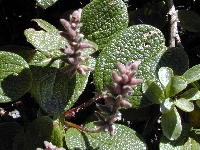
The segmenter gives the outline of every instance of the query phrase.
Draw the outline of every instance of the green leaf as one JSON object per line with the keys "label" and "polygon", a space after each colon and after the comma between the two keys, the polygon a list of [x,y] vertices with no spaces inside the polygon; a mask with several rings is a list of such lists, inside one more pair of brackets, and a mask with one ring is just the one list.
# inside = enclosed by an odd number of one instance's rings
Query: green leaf
{"label": "green leaf", "polygon": [[200,106],[200,100],[199,98],[196,102],[196,103],[198,106],[199,108]]}
{"label": "green leaf", "polygon": [[173,109],[175,105],[174,102],[174,100],[170,98],[168,98],[162,102],[160,106],[160,110],[162,113],[166,113]]}
{"label": "green leaf", "polygon": [[[181,134],[177,139],[172,141],[167,138],[163,135],[161,137],[159,147],[160,150],[195,150],[191,148],[194,146],[192,141],[195,140],[190,137],[190,135],[191,127],[187,124],[183,124],[183,128]],[[198,147],[199,144],[196,143]]]}
{"label": "green leaf", "polygon": [[44,9],[45,9],[53,5],[53,4],[57,2],[57,0],[36,0],[37,4]]}
{"label": "green leaf", "polygon": [[188,84],[198,80],[200,79],[200,64],[198,65],[196,65],[186,71],[182,76],[187,80]]}
{"label": "green leaf", "polygon": [[170,97],[175,95],[176,94],[177,94],[187,87],[187,83],[185,79],[183,77],[179,76],[173,76],[170,81],[167,85],[165,91],[165,93],[166,97]]}
{"label": "green leaf", "polygon": [[187,69],[188,71],[189,65],[189,61],[188,56],[184,49],[176,47],[172,47],[174,48],[169,48],[162,56],[158,64],[158,69],[162,67],[168,67],[172,69],[174,74],[177,75],[182,75]]}
{"label": "green leaf", "polygon": [[108,44],[111,39],[121,30],[127,27],[128,25],[128,16],[127,9],[125,3],[121,0],[93,0],[92,2],[87,5],[83,8],[81,22],[84,24],[81,28],[81,32],[85,35],[86,39],[90,40],[96,43],[97,43],[100,48],[103,48],[105,44]]}
{"label": "green leaf", "polygon": [[188,100],[188,101],[193,100],[195,100],[200,99],[200,91],[196,88],[192,88],[190,89],[182,94],[181,93],[180,98],[184,98]]}
{"label": "green leaf", "polygon": [[167,85],[170,81],[172,77],[173,75],[174,77],[173,70],[171,68],[165,67],[161,67],[158,72],[158,76],[160,81],[164,87],[165,89]]}
{"label": "green leaf", "polygon": [[45,148],[44,143],[44,141],[48,141],[57,146],[62,147],[63,142],[62,140],[63,136],[62,131],[49,117],[39,117],[33,121],[28,125],[25,133],[26,139],[25,144],[25,148],[28,150],[36,150],[36,148]]}
{"label": "green leaf", "polygon": [[181,119],[176,108],[177,107],[173,107],[173,109],[172,109],[166,113],[163,113],[161,117],[161,124],[164,135],[170,140],[176,140],[180,135],[182,131],[182,128]]}
{"label": "green leaf", "polygon": [[40,19],[32,19],[32,21],[35,21],[38,25],[40,27],[46,31],[50,32],[50,31],[54,32],[58,32],[58,31],[55,26],[52,25],[44,20]]}
{"label": "green leaf", "polygon": [[167,22],[166,15],[168,12],[167,4],[163,1],[161,1],[157,3],[154,2],[150,3],[150,2],[141,8],[138,9],[130,12],[129,15],[129,26],[138,24],[142,24],[142,23],[151,25],[157,28],[161,29],[166,26]]}
{"label": "green leaf", "polygon": [[[95,69],[94,76],[94,81],[96,88],[100,91],[105,90],[105,84],[109,84],[113,83],[111,75],[111,71],[118,69],[115,63],[120,62],[125,65],[129,61],[133,62],[137,60],[141,61],[137,74],[137,78],[142,78],[146,80],[156,80],[156,67],[160,57],[161,57],[162,53],[166,50],[164,37],[160,30],[148,25],[135,25],[124,30],[119,33],[101,52],[98,58]],[[132,103],[133,107],[138,107],[144,105],[148,105],[151,103],[144,100],[141,104],[142,93],[140,84],[134,89],[135,93],[128,101]]]}
{"label": "green leaf", "polygon": [[22,131],[20,132],[15,136],[13,144],[13,149],[11,150],[25,150],[25,135],[24,130],[20,130]]}
{"label": "green leaf", "polygon": [[[59,70],[60,66],[60,60],[53,60],[49,58],[46,58],[46,56],[39,52],[37,52],[30,63],[30,67],[33,75],[33,81],[32,86],[30,90],[31,93],[38,103],[43,110],[49,114],[47,115],[56,115],[64,111],[64,109],[68,109],[71,108],[78,98],[84,89],[88,80],[89,73],[86,74],[86,76],[82,76],[79,74],[77,72],[71,80],[68,75],[63,73]],[[90,65],[90,60],[86,62],[86,65]]]}
{"label": "green leaf", "polygon": [[[66,39],[62,37],[61,36],[56,30],[51,30],[47,32],[43,31],[44,30],[38,31],[37,31],[33,29],[26,29],[24,33],[28,41],[38,50],[42,52],[42,53],[48,57],[55,58],[61,57],[65,54],[60,51],[60,49],[65,47],[68,43]],[[48,26],[49,26],[49,23],[45,25]]]}
{"label": "green leaf", "polygon": [[[91,150],[96,149],[101,150],[110,149],[108,150],[125,149],[129,150],[132,149],[146,149],[146,145],[145,144],[139,135],[133,130],[125,126],[118,124],[116,124],[115,132],[115,136],[111,136],[107,133],[103,132],[99,133],[95,133],[83,132],[73,128],[68,129],[66,133],[65,139],[68,149],[72,150],[81,149],[81,150],[86,149]],[[93,129],[94,127],[93,123],[90,123],[85,126]]]}
{"label": "green leaf", "polygon": [[0,46],[0,50],[14,53],[21,56],[22,58],[28,62],[30,62],[32,58],[36,51],[30,48],[22,46],[16,45],[6,45],[4,46]]}
{"label": "green leaf", "polygon": [[1,123],[0,126],[0,144],[1,150],[11,150],[13,149],[12,146],[14,139],[15,136],[23,129],[20,124],[18,124],[14,122],[9,122],[5,123]]}
{"label": "green leaf", "polygon": [[194,106],[193,103],[189,102],[188,100],[184,98],[179,98],[181,99],[177,99],[175,102],[175,105],[182,110],[186,112],[190,112],[194,110]]}
{"label": "green leaf", "polygon": [[163,89],[162,89],[154,82],[152,82],[148,80],[146,81],[142,84],[142,90],[146,97],[151,101],[157,104],[161,104],[164,99],[164,94]]}
{"label": "green leaf", "polygon": [[14,101],[21,97],[22,96],[30,89],[31,85],[31,72],[27,63],[22,57],[16,54],[10,52],[0,51],[0,65],[1,69],[0,76],[0,84],[1,82],[0,90],[0,102],[7,102]]}
{"label": "green leaf", "polygon": [[192,11],[186,10],[178,10],[178,18],[179,20],[178,25],[187,30],[193,32],[200,32],[200,16],[196,13]]}

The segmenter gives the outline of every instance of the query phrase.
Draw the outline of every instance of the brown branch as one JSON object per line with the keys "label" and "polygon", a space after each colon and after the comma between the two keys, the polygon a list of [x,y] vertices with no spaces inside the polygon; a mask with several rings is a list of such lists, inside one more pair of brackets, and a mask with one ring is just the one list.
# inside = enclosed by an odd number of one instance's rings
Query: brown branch
{"label": "brown branch", "polygon": [[183,48],[182,44],[181,43],[180,37],[178,33],[177,23],[178,21],[177,13],[175,9],[175,7],[173,1],[174,0],[168,0],[168,6],[169,10],[168,15],[168,19],[170,27],[169,44],[169,48],[171,47],[175,47],[176,45],[182,48]]}
{"label": "brown branch", "polygon": [[102,92],[99,93],[91,99],[88,101],[76,107],[66,111],[65,116],[66,119],[70,119],[70,118],[75,116],[75,114],[87,107],[89,106],[96,101],[102,98],[103,98],[104,93]]}

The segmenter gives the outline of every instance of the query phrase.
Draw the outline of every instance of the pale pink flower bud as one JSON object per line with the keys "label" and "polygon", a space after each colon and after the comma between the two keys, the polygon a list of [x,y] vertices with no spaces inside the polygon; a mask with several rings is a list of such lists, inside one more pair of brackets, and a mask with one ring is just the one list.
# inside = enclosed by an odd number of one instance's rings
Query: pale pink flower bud
{"label": "pale pink flower bud", "polygon": [[106,118],[101,114],[97,111],[95,111],[95,115],[97,116],[100,121],[106,122]]}
{"label": "pale pink flower bud", "polygon": [[132,78],[131,81],[130,79],[128,84],[132,87],[141,83],[142,83],[143,80],[141,79]]}
{"label": "pale pink flower bud", "polygon": [[120,73],[122,74],[126,74],[127,70],[124,65],[123,65],[119,62],[117,62],[117,67]]}
{"label": "pale pink flower bud", "polygon": [[86,75],[86,74],[85,70],[81,67],[78,67],[77,69],[78,73],[79,73],[84,76]]}
{"label": "pale pink flower bud", "polygon": [[109,114],[111,113],[111,107],[110,107],[107,105],[96,104],[96,107],[102,111],[103,112]]}
{"label": "pale pink flower bud", "polygon": [[117,94],[121,94],[121,88],[120,84],[116,83],[114,83],[114,89]]}
{"label": "pale pink flower bud", "polygon": [[115,102],[115,98],[112,97],[108,95],[104,95],[103,97],[108,104],[113,105]]}
{"label": "pale pink flower bud", "polygon": [[129,81],[129,79],[127,75],[126,74],[122,74],[122,83],[125,84]]}
{"label": "pale pink flower bud", "polygon": [[123,77],[121,77],[114,71],[112,71],[112,75],[114,82],[119,83],[121,82],[122,78]]}
{"label": "pale pink flower bud", "polygon": [[113,86],[109,85],[111,84],[107,84],[105,85],[106,87],[113,96],[116,96],[117,94],[114,89]]}
{"label": "pale pink flower bud", "polygon": [[140,64],[142,62],[138,61],[135,61],[131,66],[132,71],[133,70],[136,70]]}
{"label": "pale pink flower bud", "polygon": [[132,104],[125,100],[122,100],[120,104],[121,107],[124,108],[128,108],[132,107]]}

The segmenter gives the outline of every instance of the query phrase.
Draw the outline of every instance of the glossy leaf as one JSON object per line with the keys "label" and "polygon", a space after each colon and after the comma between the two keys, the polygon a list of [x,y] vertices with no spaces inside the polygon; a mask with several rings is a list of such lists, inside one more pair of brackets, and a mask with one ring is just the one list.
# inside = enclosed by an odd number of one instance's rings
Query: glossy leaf
{"label": "glossy leaf", "polygon": [[163,135],[161,136],[161,140],[159,141],[161,141],[159,145],[159,149],[162,150],[173,150],[171,149],[176,150],[198,150],[200,145],[199,144],[199,138],[200,136],[198,135],[191,134],[191,127],[187,124],[183,124],[183,129],[181,134],[180,137],[175,140],[172,141],[168,139]]}
{"label": "glossy leaf", "polygon": [[166,113],[173,109],[175,105],[174,102],[174,100],[170,98],[165,99],[163,102],[162,102],[160,106],[160,110],[162,113]]}
{"label": "glossy leaf", "polygon": [[58,1],[56,0],[36,0],[38,5],[44,9],[45,9],[51,6]]}
{"label": "glossy leaf", "polygon": [[177,107],[173,107],[173,109],[171,109],[171,110],[167,112],[162,114],[161,119],[161,124],[164,135],[170,140],[176,140],[180,135],[182,131],[182,127],[181,120],[180,116],[176,108]]}
{"label": "glossy leaf", "polygon": [[20,124],[13,122],[7,122],[5,123],[1,123],[0,126],[0,144],[1,150],[11,150],[13,149],[12,145],[14,140],[14,137],[19,133],[20,133],[21,130],[23,130],[22,126]]}
{"label": "glossy leaf", "polygon": [[196,13],[192,11],[186,10],[178,10],[178,21],[179,19],[178,25],[187,30],[193,32],[200,32],[200,16]]}
{"label": "glossy leaf", "polygon": [[44,141],[46,141],[50,142],[55,145],[62,148],[63,144],[62,137],[63,139],[62,130],[58,128],[60,127],[54,123],[49,117],[39,117],[30,123],[27,127],[25,134],[26,138],[25,143],[25,148],[29,150],[36,150],[36,148],[44,148]]}
{"label": "glossy leaf", "polygon": [[142,85],[142,90],[146,97],[151,101],[157,104],[161,104],[162,102],[165,98],[164,99],[164,94],[163,89],[162,89],[154,82],[149,81],[145,81]]}
{"label": "glossy leaf", "polygon": [[87,39],[97,43],[100,48],[103,48],[105,44],[108,44],[113,37],[121,30],[127,27],[128,25],[128,15],[126,6],[122,0],[93,0],[92,2],[87,5],[83,8],[81,22],[82,22],[84,26],[82,26],[81,30]]}
{"label": "glossy leaf", "polygon": [[186,71],[182,76],[186,79],[188,83],[191,83],[200,79],[200,65],[195,65],[197,66],[194,66]]}
{"label": "glossy leaf", "polygon": [[194,106],[192,102],[189,102],[187,99],[181,98],[179,100],[178,98],[175,102],[175,105],[182,110],[186,112],[190,112],[194,110]]}
{"label": "glossy leaf", "polygon": [[0,91],[0,102],[7,102],[14,101],[21,97],[22,96],[29,90],[31,86],[32,78],[31,72],[27,63],[22,57],[16,54],[10,52],[0,51],[0,65],[1,69],[0,76],[0,84],[1,82]]}
{"label": "glossy leaf", "polygon": [[181,93],[180,98],[184,98],[188,100],[188,101],[193,100],[195,100],[200,99],[200,91],[196,88],[192,88],[190,89],[182,94]]}
{"label": "glossy leaf", "polygon": [[[136,25],[126,29],[122,31],[112,40],[110,44],[105,47],[100,54],[98,58],[97,63],[95,69],[94,78],[94,82],[96,87],[98,91],[105,90],[105,84],[112,83],[111,71],[116,70],[117,66],[116,65],[117,62],[120,62],[125,65],[129,61],[133,62],[137,60],[142,61],[138,69],[138,73],[136,77],[141,78],[147,80],[155,80],[157,72],[156,71],[156,66],[162,54],[166,49],[165,45],[165,41],[163,36],[161,32],[157,29],[151,26],[147,25]],[[141,102],[142,94],[141,89],[141,85],[139,85],[133,90],[135,91],[133,95],[129,100],[132,103],[133,107],[138,107],[144,105],[149,105],[149,102],[145,101]]]}
{"label": "glossy leaf", "polygon": [[[125,126],[118,124],[116,124],[115,135],[113,136],[111,136],[107,133],[103,132],[99,133],[95,133],[83,132],[78,130],[74,128],[71,128],[67,130],[65,138],[66,143],[69,150],[84,149],[96,149],[103,150],[107,149],[111,150],[122,149],[146,149],[146,144],[143,142],[141,137],[133,130]],[[86,126],[90,128],[94,128],[93,122],[86,125]]]}
{"label": "glossy leaf", "polygon": [[170,81],[172,77],[173,75],[174,77],[173,70],[171,68],[165,67],[161,67],[163,68],[160,68],[158,72],[158,76],[160,81],[164,87],[165,88]]}
{"label": "glossy leaf", "polygon": [[165,93],[166,97],[170,97],[175,95],[176,94],[177,94],[187,87],[187,83],[185,79],[180,76],[173,76],[170,81],[167,85],[165,91]]}

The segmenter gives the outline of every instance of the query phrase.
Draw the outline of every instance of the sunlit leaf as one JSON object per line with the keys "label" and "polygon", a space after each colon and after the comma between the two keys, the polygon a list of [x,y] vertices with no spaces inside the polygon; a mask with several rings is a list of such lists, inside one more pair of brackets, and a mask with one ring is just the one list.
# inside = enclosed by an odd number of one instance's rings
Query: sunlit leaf
{"label": "sunlit leaf", "polygon": [[163,113],[161,117],[161,124],[164,135],[170,140],[175,140],[181,135],[182,129],[181,119],[179,114],[176,108],[177,107],[173,107],[173,109],[172,109],[166,113]]}

